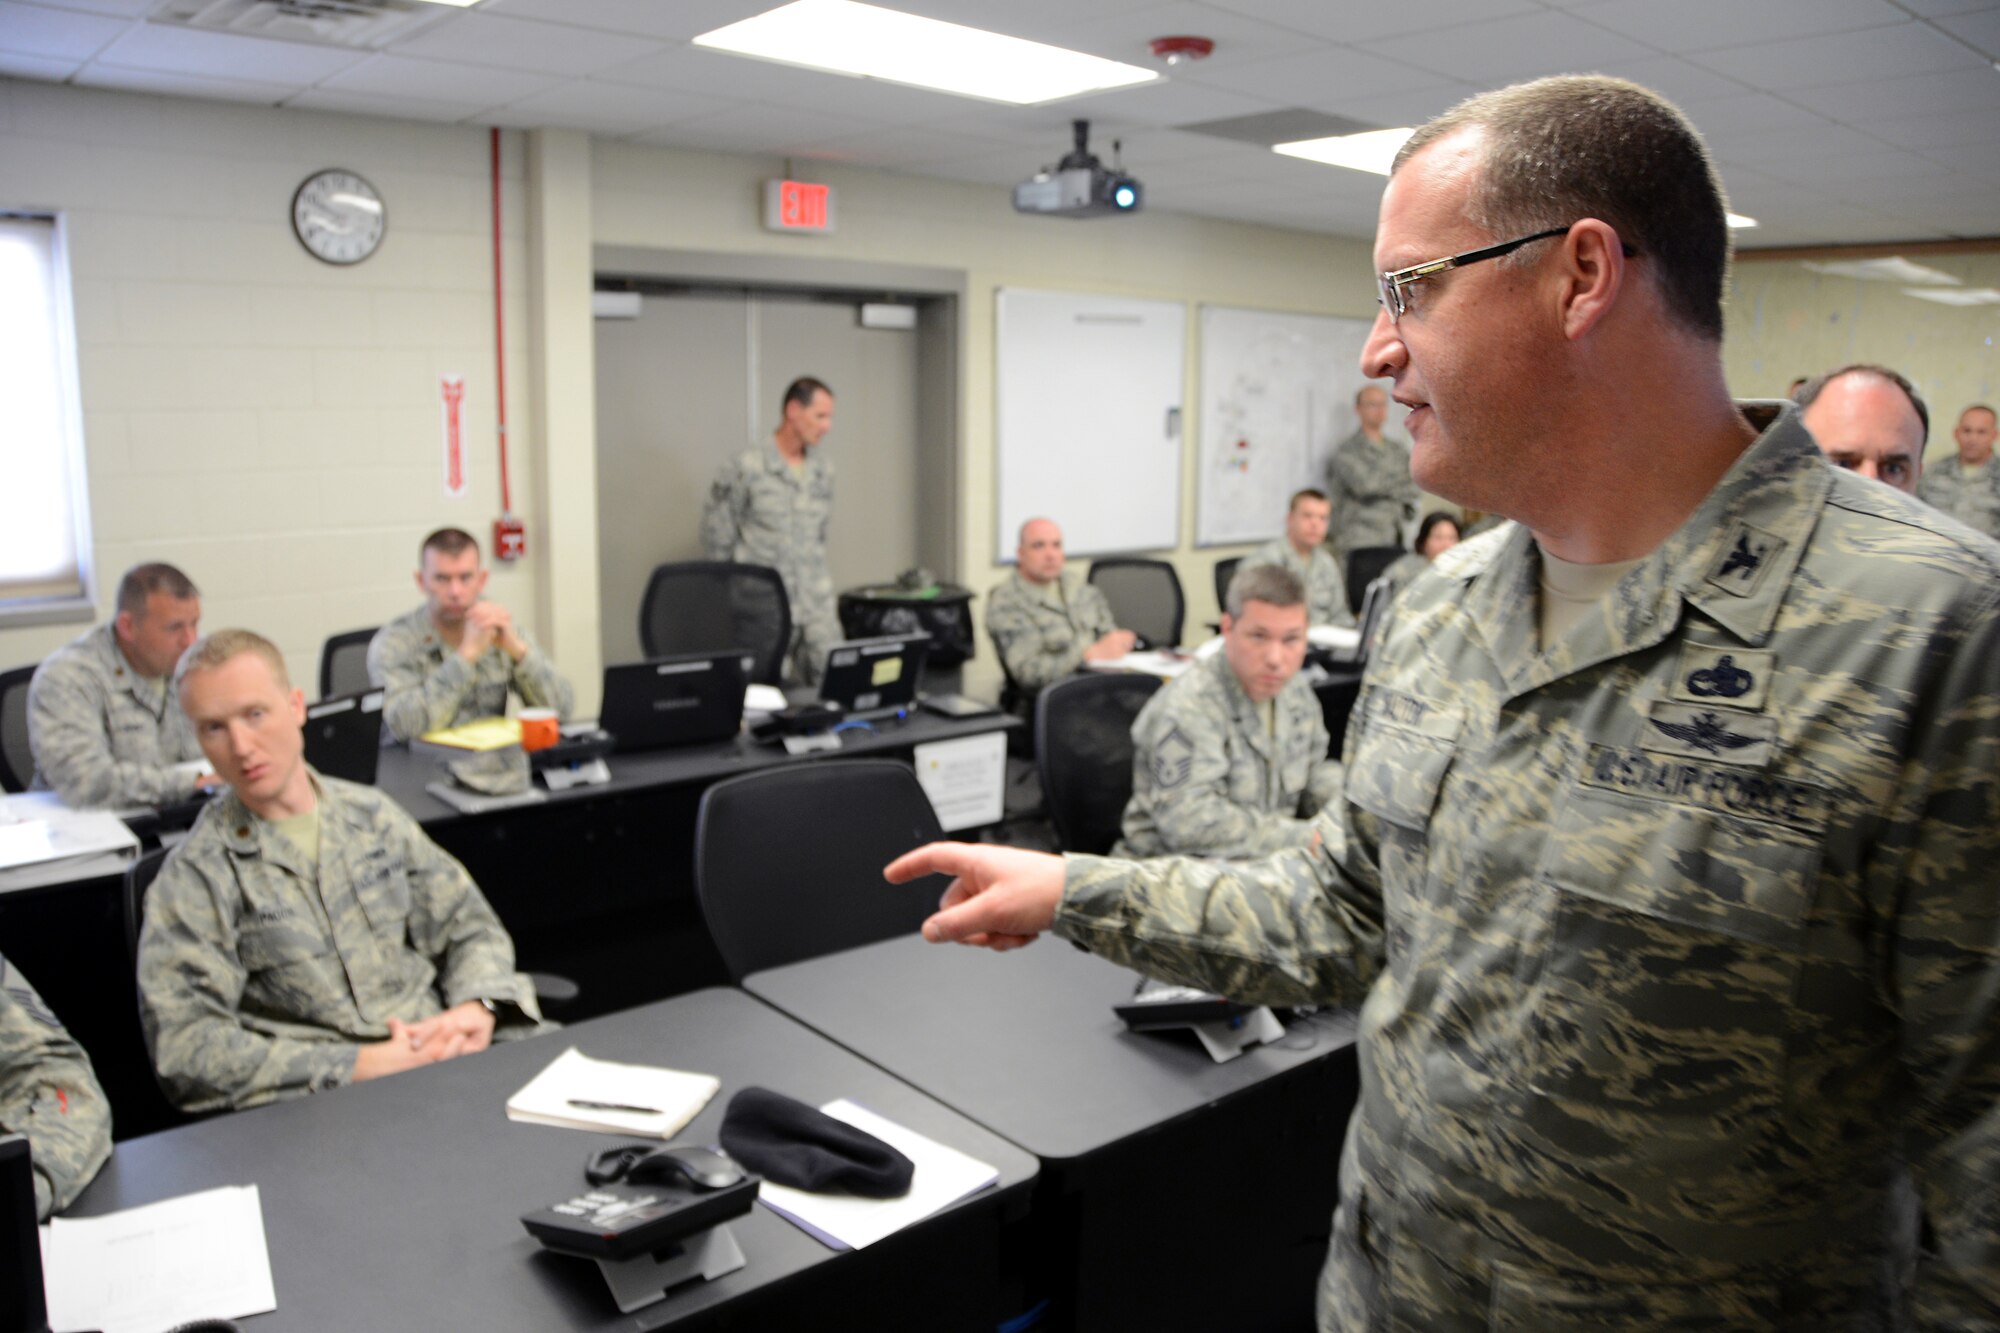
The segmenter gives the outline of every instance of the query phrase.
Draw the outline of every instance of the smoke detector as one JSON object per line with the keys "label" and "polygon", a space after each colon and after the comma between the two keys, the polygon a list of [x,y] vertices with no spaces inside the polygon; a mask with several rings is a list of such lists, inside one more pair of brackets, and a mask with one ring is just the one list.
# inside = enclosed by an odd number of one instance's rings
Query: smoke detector
{"label": "smoke detector", "polygon": [[1189,35],[1155,37],[1149,44],[1153,57],[1171,68],[1181,64],[1206,58],[1214,51],[1215,43],[1211,38]]}

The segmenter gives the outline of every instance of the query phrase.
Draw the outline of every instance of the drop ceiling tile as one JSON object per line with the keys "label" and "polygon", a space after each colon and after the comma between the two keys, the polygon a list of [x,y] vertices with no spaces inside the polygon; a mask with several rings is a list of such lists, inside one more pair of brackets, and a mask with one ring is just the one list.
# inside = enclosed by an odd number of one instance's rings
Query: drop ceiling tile
{"label": "drop ceiling tile", "polygon": [[1061,29],[1052,40],[1059,46],[1167,73],[1168,67],[1152,58],[1150,40],[1169,35],[1197,35],[1213,39],[1216,45],[1212,56],[1177,67],[1175,71],[1204,72],[1236,64],[1294,54],[1327,44],[1293,29],[1262,22],[1240,14],[1184,0],[1106,16],[1097,16]]}
{"label": "drop ceiling tile", "polygon": [[2000,110],[2000,73],[1988,65],[1977,68],[1788,91],[1788,98],[1848,123],[1950,113],[1971,109]]}
{"label": "drop ceiling tile", "polygon": [[1964,15],[1990,10],[1997,7],[1993,0],[1901,0],[1902,5],[1920,17],[1935,18]]}
{"label": "drop ceiling tile", "polygon": [[1710,101],[1756,90],[1762,86],[1754,83],[1749,85],[1676,56],[1655,56],[1642,60],[1596,66],[1596,72],[1630,80],[1654,91],[1684,108],[1690,102]]}
{"label": "drop ceiling tile", "polygon": [[454,124],[474,117],[493,106],[490,102],[421,99],[374,91],[363,93],[324,86],[302,90],[284,101],[287,108]]}
{"label": "drop ceiling tile", "polygon": [[1212,5],[1251,15],[1271,23],[1341,42],[1354,43],[1419,31],[1443,30],[1466,24],[1536,12],[1539,7],[1533,0],[1433,0],[1424,4],[1355,6],[1330,4],[1325,0],[1207,0]]}
{"label": "drop ceiling tile", "polygon": [[1820,35],[1696,54],[1689,58],[1697,64],[1757,87],[1775,91],[1981,67],[1987,63],[1962,45],[1924,23],[1906,22],[1894,26]]}
{"label": "drop ceiling tile", "polygon": [[1733,138],[1830,124],[1828,117],[1765,93],[1743,93],[1735,96],[1684,104],[1680,107],[1719,154]]}
{"label": "drop ceiling tile", "polygon": [[380,94],[387,97],[474,105],[475,109],[500,105],[549,90],[562,81],[554,76],[388,54],[376,54],[320,82],[319,86],[349,94]]}
{"label": "drop ceiling tile", "polygon": [[158,5],[159,0],[34,0],[44,7],[127,17],[142,17]]}
{"label": "drop ceiling tile", "polygon": [[992,152],[993,144],[987,140],[926,127],[876,128],[860,134],[833,136],[807,144],[801,151],[813,157],[887,169],[920,169],[932,163],[951,162],[969,155]]}
{"label": "drop ceiling tile", "polygon": [[1428,88],[1405,90],[1362,97],[1332,96],[1321,102],[1323,109],[1383,127],[1416,127],[1437,116],[1463,100],[1483,90],[1480,86],[1468,83],[1447,83]]}
{"label": "drop ceiling tile", "polygon": [[639,143],[722,152],[773,154],[798,153],[809,143],[844,134],[860,134],[879,127],[881,123],[831,112],[814,112],[794,108],[748,104],[720,113],[650,131],[635,138]]}
{"label": "drop ceiling tile", "polygon": [[1882,120],[1854,120],[1854,124],[1875,137],[1895,145],[1925,150],[1967,143],[1990,142],[1995,136],[1995,114],[1989,109],[1956,111],[1943,114]]}
{"label": "drop ceiling tile", "polygon": [[1349,100],[1378,94],[1403,93],[1424,87],[1445,84],[1451,80],[1384,55],[1343,48],[1328,48],[1310,53],[1209,70],[1192,71],[1187,77],[1202,84],[1325,111],[1337,100]]}
{"label": "drop ceiling tile", "polygon": [[1835,171],[1829,173],[1827,163],[1808,159],[1798,163],[1775,163],[1765,168],[1773,178],[1823,192],[1833,197],[1845,197],[1839,192],[1847,187],[1860,183],[1906,182],[1941,174],[1937,161],[1931,157],[1897,148],[1882,147],[1873,151],[1842,154]]}
{"label": "drop ceiling tile", "polygon": [[395,54],[430,57],[456,62],[563,75],[586,75],[666,48],[663,43],[649,39],[476,12],[455,14],[391,45]]}
{"label": "drop ceiling tile", "polygon": [[[1972,174],[1989,181],[2000,179],[2000,137],[1990,137],[1982,141],[1926,150],[1922,156],[1945,167],[1948,171]],[[2000,235],[2000,190],[1989,185],[1986,192],[1992,206],[1994,231]]]}
{"label": "drop ceiling tile", "polygon": [[488,0],[480,6],[481,12],[658,39],[682,41],[776,7],[780,0]]}
{"label": "drop ceiling tile", "polygon": [[1169,126],[1261,113],[1280,108],[1279,102],[1234,91],[1212,88],[1172,76],[1150,84],[1088,95],[1060,104],[1077,115],[1113,117],[1130,122]]}
{"label": "drop ceiling tile", "polygon": [[75,59],[62,59],[24,55],[0,50],[0,74],[19,78],[58,82],[67,79],[83,66],[83,61]]}
{"label": "drop ceiling tile", "polygon": [[2000,59],[2000,6],[1972,14],[1938,19],[1938,26],[1979,48],[1988,59]]}
{"label": "drop ceiling tile", "polygon": [[[1880,141],[1848,126],[1826,123],[1803,125],[1781,130],[1734,135],[1711,145],[1712,153],[1726,166],[1741,165],[1764,170],[1799,159],[1815,158],[1830,159],[1878,150],[1884,145]],[[1832,163],[1829,171],[1837,171],[1837,163]]]}
{"label": "drop ceiling tile", "polygon": [[97,57],[102,63],[161,72],[228,78],[253,70],[269,82],[313,83],[362,60],[365,53],[233,34],[206,32],[162,24],[133,25]]}
{"label": "drop ceiling tile", "polygon": [[279,84],[158,71],[123,68],[97,62],[85,67],[72,81],[79,86],[176,95],[274,106],[297,91],[296,84]]}
{"label": "drop ceiling tile", "polygon": [[49,59],[88,59],[118,37],[129,25],[114,18],[20,3],[0,3],[0,51]]}
{"label": "drop ceiling tile", "polygon": [[[888,7],[936,19],[1031,40],[1058,44],[1058,34],[1078,23],[1080,9],[1086,7],[1073,0],[896,0]],[[1159,4],[1159,0],[1089,0],[1088,8],[1092,16],[1107,17]]]}
{"label": "drop ceiling tile", "polygon": [[612,136],[623,136],[725,111],[729,105],[716,98],[667,90],[574,80],[530,97],[519,99],[482,116],[484,122],[529,128],[550,127],[580,129]]}
{"label": "drop ceiling tile", "polygon": [[1569,70],[1588,70],[1607,63],[1635,61],[1657,53],[1635,41],[1562,12],[1548,11],[1453,27],[1447,30],[1374,40],[1363,44],[1363,49],[1459,80],[1490,83]]}
{"label": "drop ceiling tile", "polygon": [[1681,53],[1729,48],[1753,43],[1781,41],[1799,36],[1803,27],[1823,34],[1877,26],[1904,20],[1908,14],[1886,0],[1811,0],[1809,18],[1800,5],[1723,0],[1592,0],[1570,7],[1571,14],[1644,43],[1663,52]]}

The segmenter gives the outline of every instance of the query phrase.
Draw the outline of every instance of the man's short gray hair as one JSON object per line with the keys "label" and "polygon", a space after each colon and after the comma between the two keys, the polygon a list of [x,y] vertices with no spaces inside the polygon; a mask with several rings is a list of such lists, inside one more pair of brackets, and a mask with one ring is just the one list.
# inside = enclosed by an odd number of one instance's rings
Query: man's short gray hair
{"label": "man's short gray hair", "polygon": [[1260,601],[1280,608],[1305,604],[1306,596],[1303,581],[1289,569],[1279,565],[1262,564],[1240,567],[1232,577],[1225,598],[1225,610],[1233,621],[1240,618],[1249,602]]}

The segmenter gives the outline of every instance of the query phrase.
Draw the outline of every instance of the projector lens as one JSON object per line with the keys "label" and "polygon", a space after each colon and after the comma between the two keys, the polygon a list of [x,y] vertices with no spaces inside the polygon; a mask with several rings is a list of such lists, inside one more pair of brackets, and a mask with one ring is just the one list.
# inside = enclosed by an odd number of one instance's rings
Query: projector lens
{"label": "projector lens", "polygon": [[1136,192],[1131,185],[1120,185],[1115,189],[1113,197],[1117,206],[1123,208],[1130,208],[1136,203]]}

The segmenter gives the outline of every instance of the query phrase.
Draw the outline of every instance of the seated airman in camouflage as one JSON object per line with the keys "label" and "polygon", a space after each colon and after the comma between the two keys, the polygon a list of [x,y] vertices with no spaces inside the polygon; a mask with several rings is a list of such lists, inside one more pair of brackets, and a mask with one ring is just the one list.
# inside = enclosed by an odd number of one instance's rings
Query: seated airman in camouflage
{"label": "seated airman in camouflage", "polygon": [[190,648],[176,673],[180,697],[207,755],[232,790],[209,808],[163,866],[146,900],[137,971],[145,1033],[160,1079],[177,1105],[191,1111],[239,1108],[307,1094],[482,1050],[494,1039],[529,1034],[541,1023],[531,983],[515,970],[512,940],[461,865],[429,840],[411,817],[379,791],[320,775],[303,761],[304,703],[274,645],[247,630],[223,630]]}
{"label": "seated airman in camouflage", "polygon": [[1357,624],[1349,604],[1343,570],[1325,544],[1330,518],[1330,504],[1324,491],[1305,489],[1293,494],[1288,511],[1285,535],[1260,548],[1244,561],[1244,566],[1267,565],[1283,567],[1295,575],[1305,587],[1311,625],[1353,628]]}
{"label": "seated airman in camouflage", "polygon": [[1140,862],[941,843],[892,864],[889,878],[954,875],[925,936],[1012,949],[1048,929],[1112,961],[1254,1003],[1337,1002],[1358,1009],[1359,1101],[1349,1122],[1318,1316],[1322,1330],[1783,1330],[1801,1333],[1995,1329],[2000,1282],[2000,546],[1905,495],[1828,466],[1792,406],[1732,403],[1721,356],[1729,238],[1721,183],[1694,127],[1662,99],[1620,79],[1552,78],[1473,97],[1416,132],[1400,151],[1383,198],[1374,254],[1382,302],[1361,363],[1409,406],[1415,476],[1426,491],[1513,521],[1440,557],[1391,606],[1349,726],[1337,828],[1318,847],[1233,865],[1182,857]]}
{"label": "seated airman in camouflage", "polygon": [[1133,724],[1133,788],[1114,855],[1138,857],[1177,854],[1242,860],[1312,843],[1312,819],[1340,787],[1340,764],[1328,758],[1329,735],[1317,697],[1300,673],[1306,649],[1307,614],[1304,587],[1291,571],[1275,564],[1239,567],[1227,591],[1222,627],[1223,648],[1167,684],[1149,700]]}
{"label": "seated airman in camouflage", "polygon": [[25,977],[0,956],[0,1132],[23,1134],[29,1140],[38,1217],[44,1219],[64,1208],[89,1184],[112,1152],[110,1108],[86,1053],[70,1036]]}
{"label": "seated airman in camouflage", "polygon": [[124,808],[182,801],[216,784],[213,777],[174,768],[201,755],[168,681],[177,658],[196,638],[201,608],[198,591],[184,573],[168,563],[147,563],[132,568],[120,580],[115,618],[78,638],[43,661],[29,684],[28,729],[35,762],[34,790],[51,790],[75,808]]}
{"label": "seated airman in camouflage", "polygon": [[1062,532],[1052,520],[1036,517],[1023,524],[1018,536],[1016,568],[1010,578],[988,592],[985,625],[1002,661],[1009,684],[1006,706],[1025,715],[1032,710],[1034,698],[1042,688],[1082,668],[1084,662],[1114,659],[1132,651],[1137,637],[1130,631],[1117,628],[1108,604],[1099,589],[1066,571]]}
{"label": "seated airman in camouflage", "polygon": [[427,598],[425,604],[382,627],[370,642],[366,661],[371,682],[385,690],[383,717],[386,728],[396,739],[407,741],[424,733],[505,714],[510,690],[530,706],[553,708],[566,719],[574,706],[573,689],[502,604],[482,598],[488,581],[477,540],[461,529],[442,528],[429,534],[422,543],[416,582]]}

